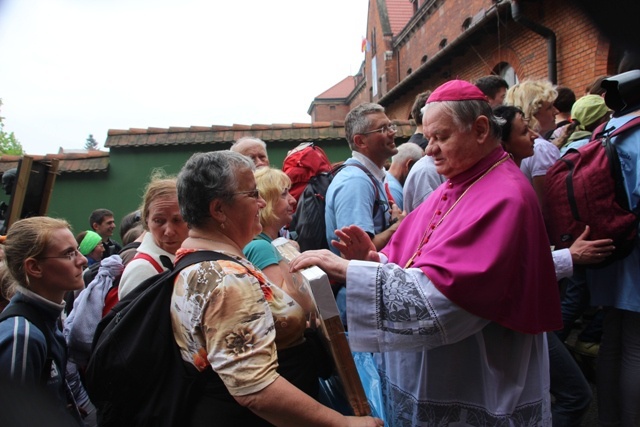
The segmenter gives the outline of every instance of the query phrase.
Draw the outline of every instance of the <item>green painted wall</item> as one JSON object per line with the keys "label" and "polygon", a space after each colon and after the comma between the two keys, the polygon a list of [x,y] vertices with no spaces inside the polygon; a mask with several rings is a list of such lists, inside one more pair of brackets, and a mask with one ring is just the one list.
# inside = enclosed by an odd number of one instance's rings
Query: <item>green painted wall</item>
{"label": "green painted wall", "polygon": [[[156,147],[118,147],[110,149],[110,163],[108,172],[64,173],[57,177],[48,213],[52,217],[63,218],[70,222],[75,234],[89,228],[88,218],[93,209],[104,208],[113,210],[117,225],[123,216],[132,211],[137,209],[141,202],[145,186],[153,170],[160,167],[170,174],[177,174],[188,158],[195,152],[228,149],[231,144],[211,144],[207,145],[183,145]],[[332,162],[346,160],[351,154],[345,140],[319,143]],[[272,166],[280,168],[287,152],[300,142],[291,142],[274,142],[268,144],[268,152]],[[115,229],[114,237],[119,241],[119,228]]]}

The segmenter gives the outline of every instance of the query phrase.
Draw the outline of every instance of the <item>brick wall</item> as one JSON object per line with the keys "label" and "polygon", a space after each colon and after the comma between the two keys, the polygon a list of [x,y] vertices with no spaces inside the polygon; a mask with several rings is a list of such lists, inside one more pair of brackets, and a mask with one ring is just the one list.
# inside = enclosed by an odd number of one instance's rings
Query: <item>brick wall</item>
{"label": "brick wall", "polygon": [[[493,20],[490,27],[483,27],[464,42],[464,47],[456,50],[455,56],[450,54],[437,68],[429,69],[428,74],[417,80],[411,89],[386,102],[387,112],[392,119],[408,119],[415,95],[427,89],[432,89],[453,77],[472,81],[491,72],[499,63],[506,62],[513,67],[519,80],[548,78],[547,43],[545,38],[513,20],[508,5],[498,21]],[[569,3],[550,0],[544,0],[537,2],[522,2],[521,12],[529,19],[553,31],[556,35],[557,73],[558,84],[570,87],[578,97],[583,96],[585,87],[599,75],[615,73],[619,54],[580,11]],[[380,30],[381,26],[376,1],[371,0],[369,11],[369,35],[373,24],[378,28],[377,55],[378,61],[378,78],[384,73],[386,86],[378,85],[379,95],[374,101],[385,95],[405,78],[409,69],[414,72],[421,66],[425,54],[429,60],[443,55],[440,45],[442,39],[446,38],[449,45],[459,37],[466,37],[463,23],[467,18],[482,17],[496,6],[492,0],[438,0],[434,2],[424,22],[414,28],[408,37],[396,49],[391,60],[383,61],[385,45],[389,44]],[[351,108],[370,96],[371,82],[367,80],[367,88],[352,101]],[[371,78],[370,65],[371,55],[367,55],[366,73],[367,79]]]}
{"label": "brick wall", "polygon": [[337,117],[345,118],[348,113],[350,109],[348,105],[341,104],[337,103],[333,104],[327,104],[317,103],[314,107],[312,114],[312,122],[320,122],[336,120],[336,116]]}

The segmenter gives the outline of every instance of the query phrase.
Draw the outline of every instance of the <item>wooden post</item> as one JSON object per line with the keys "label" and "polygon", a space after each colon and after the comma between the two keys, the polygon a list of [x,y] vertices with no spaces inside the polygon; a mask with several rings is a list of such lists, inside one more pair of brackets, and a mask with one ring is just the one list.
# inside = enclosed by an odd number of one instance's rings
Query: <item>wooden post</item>
{"label": "wooden post", "polygon": [[11,225],[17,220],[21,219],[21,215],[28,184],[33,161],[33,157],[26,155],[19,161],[17,170],[16,183],[11,195],[9,211],[9,215],[7,219],[7,224],[6,229],[8,230]]}
{"label": "wooden post", "polygon": [[47,213],[58,169],[59,159],[53,159],[49,161],[34,161],[33,157],[26,155],[19,162],[17,170],[16,183],[12,192],[11,196],[6,225],[6,230],[17,220],[33,216],[45,216]]}
{"label": "wooden post", "polygon": [[48,162],[47,175],[44,186],[42,196],[39,212],[40,212],[40,215],[46,215],[48,211],[48,207],[50,202],[57,174],[58,173],[59,159],[53,159]]}
{"label": "wooden post", "polygon": [[[364,416],[371,415],[371,409],[357,369],[339,313],[327,276],[319,267],[311,267],[294,274],[301,274],[300,286],[304,288],[304,293],[311,294],[315,308],[314,319],[316,314],[320,322],[321,337],[327,346],[333,360],[333,364],[349,405],[356,416]],[[300,253],[287,239],[277,238],[272,243],[287,263]]]}

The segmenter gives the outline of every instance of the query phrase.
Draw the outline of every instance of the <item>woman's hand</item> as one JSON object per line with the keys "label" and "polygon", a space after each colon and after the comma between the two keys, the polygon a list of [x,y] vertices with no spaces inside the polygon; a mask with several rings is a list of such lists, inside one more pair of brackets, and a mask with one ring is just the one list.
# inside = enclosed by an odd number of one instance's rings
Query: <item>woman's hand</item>
{"label": "woman's hand", "polygon": [[579,236],[569,249],[574,264],[587,265],[601,262],[609,256],[615,248],[611,239],[587,240],[590,232],[590,227],[587,225],[584,232]]}
{"label": "woman's hand", "polygon": [[316,266],[323,270],[329,277],[331,279],[341,283],[345,283],[347,270],[349,261],[334,254],[328,250],[324,249],[322,250],[312,250],[306,251],[293,259],[290,263],[290,272],[295,272],[302,269],[313,266]]}
{"label": "woman's hand", "polygon": [[350,260],[362,260],[378,262],[380,259],[375,246],[368,234],[358,226],[352,225],[335,231],[339,241],[334,240],[330,243],[340,251],[344,258]]}

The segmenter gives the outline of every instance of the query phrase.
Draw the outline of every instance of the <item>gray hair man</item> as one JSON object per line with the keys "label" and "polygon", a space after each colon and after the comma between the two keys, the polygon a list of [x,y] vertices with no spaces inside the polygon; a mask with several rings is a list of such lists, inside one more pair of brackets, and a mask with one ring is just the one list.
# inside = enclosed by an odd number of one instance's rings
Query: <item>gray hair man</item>
{"label": "gray hair man", "polygon": [[251,158],[257,168],[269,166],[269,160],[266,149],[266,143],[257,137],[247,136],[239,139],[230,147],[230,151],[236,152]]}
{"label": "gray hair man", "polygon": [[391,164],[386,174],[386,183],[394,201],[400,210],[403,210],[403,187],[407,177],[414,164],[423,157],[424,153],[423,149],[415,143],[408,142],[398,147],[398,153],[392,157]]}
{"label": "gray hair man", "polygon": [[[380,249],[385,246],[397,228],[404,215],[397,206],[391,204],[384,188],[385,173],[384,165],[387,160],[398,152],[395,142],[396,126],[390,121],[381,105],[373,103],[363,103],[352,109],[345,118],[345,134],[353,156],[346,160],[342,169],[336,174],[326,192],[325,220],[327,243],[337,238],[334,230],[347,226],[357,225],[365,232],[376,248]],[[339,283],[333,287],[337,294],[337,301],[343,323],[346,323],[345,288]],[[338,250],[329,246],[337,254]]]}

